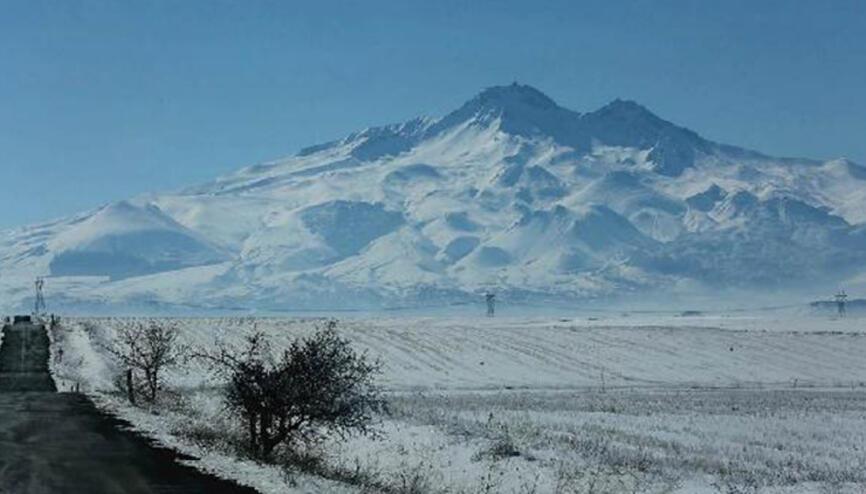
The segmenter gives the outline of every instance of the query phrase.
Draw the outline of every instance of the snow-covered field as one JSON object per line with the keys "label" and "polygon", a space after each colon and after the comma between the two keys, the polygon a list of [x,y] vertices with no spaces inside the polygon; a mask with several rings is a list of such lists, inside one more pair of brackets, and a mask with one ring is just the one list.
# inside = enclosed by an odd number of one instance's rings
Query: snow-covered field
{"label": "snow-covered field", "polygon": [[[167,380],[177,395],[154,411],[131,408],[111,393],[116,370],[101,348],[129,319],[69,319],[52,335],[57,349],[52,369],[61,389],[78,384],[102,405],[164,443],[200,458],[199,467],[238,479],[265,492],[357,492],[364,484],[386,492],[511,492],[516,493],[625,492],[864,492],[866,481],[866,318],[833,319],[790,315],[740,314],[681,317],[659,315],[535,318],[357,317],[340,321],[340,331],[358,347],[383,360],[384,371],[380,381],[389,396],[392,415],[380,418],[381,437],[326,443],[319,453],[329,480],[237,459],[235,440],[239,433],[220,403],[219,380],[199,361],[171,370]],[[179,328],[183,345],[203,349],[219,341],[231,344],[256,329],[268,333],[276,350],[323,322],[315,319],[228,318],[220,319],[165,319]]]}

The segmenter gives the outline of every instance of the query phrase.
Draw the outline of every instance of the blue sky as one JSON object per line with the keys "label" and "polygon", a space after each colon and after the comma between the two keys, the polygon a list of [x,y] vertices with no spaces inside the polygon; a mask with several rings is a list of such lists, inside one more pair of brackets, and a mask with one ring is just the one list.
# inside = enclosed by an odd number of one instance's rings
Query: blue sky
{"label": "blue sky", "polygon": [[442,115],[487,86],[518,81],[536,86],[564,106],[581,111],[592,110],[617,97],[637,100],[663,117],[696,130],[706,137],[779,155],[822,157],[846,156],[866,165],[866,3],[857,1],[726,1],[722,2],[636,1],[609,2],[415,1],[273,2],[255,1],[3,1],[0,20],[0,228],[58,217],[144,192],[169,190],[201,182],[245,165],[294,153],[297,149],[371,125],[399,121],[422,114]]}

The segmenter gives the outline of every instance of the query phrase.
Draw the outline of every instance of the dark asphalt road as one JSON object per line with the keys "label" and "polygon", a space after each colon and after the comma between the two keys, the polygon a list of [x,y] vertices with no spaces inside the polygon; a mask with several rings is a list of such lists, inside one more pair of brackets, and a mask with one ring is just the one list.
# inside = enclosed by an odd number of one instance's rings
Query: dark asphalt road
{"label": "dark asphalt road", "polygon": [[55,385],[48,372],[49,342],[47,334],[43,327],[29,324],[16,324],[3,327],[3,338],[0,347],[0,393],[13,392],[52,392],[56,391]]}
{"label": "dark asphalt road", "polygon": [[172,451],[153,446],[145,439],[124,429],[127,424],[98,411],[89,399],[79,394],[54,392],[54,384],[47,371],[48,339],[43,327],[26,324],[3,327],[3,341],[0,347],[0,493],[31,494],[54,493],[86,494],[117,493],[233,493],[254,494],[255,491],[201,473],[194,469],[177,463],[178,455]]}

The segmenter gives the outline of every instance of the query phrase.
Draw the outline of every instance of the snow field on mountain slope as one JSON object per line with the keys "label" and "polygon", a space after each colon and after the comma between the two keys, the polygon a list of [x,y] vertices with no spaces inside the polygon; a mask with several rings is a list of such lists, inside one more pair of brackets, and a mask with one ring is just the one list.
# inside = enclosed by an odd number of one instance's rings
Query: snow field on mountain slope
{"label": "snow field on mountain slope", "polygon": [[49,277],[48,288],[69,307],[77,310],[149,308],[160,312],[244,308],[267,310],[338,308],[351,309],[446,306],[489,290],[553,302],[596,300],[623,294],[665,296],[716,295],[720,289],[741,299],[743,289],[773,293],[778,300],[864,286],[866,259],[866,168],[844,159],[821,161],[772,157],[711,141],[663,119],[635,102],[618,100],[598,110],[582,114],[562,107],[533,87],[514,85],[488,88],[443,117],[369,128],[333,142],[316,145],[290,157],[253,166],[180,192],[148,194],[47,223],[0,231],[0,301],[11,311],[29,307],[31,292],[26,287],[35,275]]}

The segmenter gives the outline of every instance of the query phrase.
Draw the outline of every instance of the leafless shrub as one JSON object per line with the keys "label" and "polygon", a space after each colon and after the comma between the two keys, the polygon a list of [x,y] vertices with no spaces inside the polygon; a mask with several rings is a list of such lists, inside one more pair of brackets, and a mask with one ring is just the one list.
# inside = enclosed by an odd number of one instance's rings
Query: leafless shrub
{"label": "leafless shrub", "polygon": [[309,444],[321,439],[328,432],[341,436],[357,433],[365,434],[371,432],[370,426],[375,412],[384,410],[385,403],[373,381],[380,371],[380,364],[353,350],[348,341],[337,334],[335,321],[330,321],[326,327],[318,330],[310,337],[296,340],[277,358],[271,357],[267,340],[262,333],[255,333],[247,337],[245,347],[239,350],[220,346],[216,353],[201,355],[227,376],[226,403],[243,421],[247,432],[250,452],[256,457],[270,461],[277,446],[284,445],[291,449],[300,443]]}
{"label": "leafless shrub", "polygon": [[161,390],[163,371],[177,364],[184,352],[177,342],[177,331],[175,327],[163,322],[150,321],[134,323],[118,329],[117,337],[109,344],[104,345],[105,350],[116,360],[120,367],[126,371],[126,376],[120,382],[126,390],[132,402],[139,392],[147,402],[155,402]]}
{"label": "leafless shrub", "polygon": [[492,439],[492,443],[490,447],[475,454],[473,459],[479,461],[485,458],[496,460],[521,456],[521,452],[517,445],[508,423],[495,420],[494,414],[490,413],[485,427],[487,430],[486,435]]}

